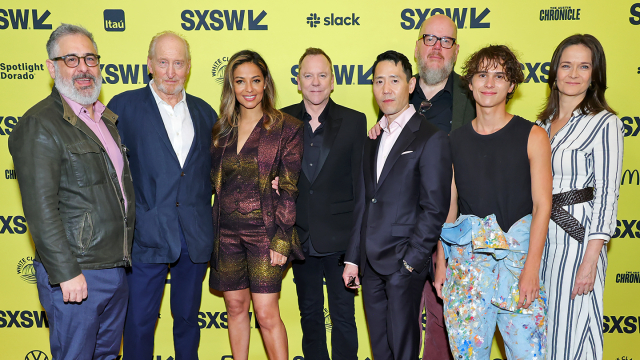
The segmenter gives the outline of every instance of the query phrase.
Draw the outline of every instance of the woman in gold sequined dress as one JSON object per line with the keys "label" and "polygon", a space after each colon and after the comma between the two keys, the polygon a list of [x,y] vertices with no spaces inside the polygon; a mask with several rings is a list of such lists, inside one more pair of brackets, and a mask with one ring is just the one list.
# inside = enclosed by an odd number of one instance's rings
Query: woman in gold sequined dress
{"label": "woman in gold sequined dress", "polygon": [[[225,81],[221,98],[220,118],[213,128],[211,149],[212,157],[212,181],[215,192],[213,214],[216,236],[211,262],[210,287],[223,292],[228,315],[228,329],[233,357],[237,360],[248,359],[250,331],[249,305],[252,301],[269,359],[288,359],[288,350],[286,330],[280,316],[278,303],[283,271],[288,258],[303,259],[301,248],[295,229],[295,201],[303,149],[302,122],[275,109],[275,86],[266,64],[258,53],[245,50],[232,55],[224,74]],[[271,186],[271,180],[279,176],[279,195]]]}

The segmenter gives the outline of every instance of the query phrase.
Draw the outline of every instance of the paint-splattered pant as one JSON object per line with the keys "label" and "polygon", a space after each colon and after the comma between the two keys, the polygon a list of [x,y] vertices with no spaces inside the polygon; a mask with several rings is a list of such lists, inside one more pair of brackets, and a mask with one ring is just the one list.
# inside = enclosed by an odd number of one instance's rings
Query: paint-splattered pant
{"label": "paint-splattered pant", "polygon": [[501,273],[506,269],[501,262],[509,259],[496,260],[491,254],[473,252],[471,243],[463,246],[451,246],[449,261],[443,292],[444,300],[444,314],[449,336],[451,349],[455,360],[468,359],[486,360],[490,358],[491,347],[496,325],[497,324],[504,340],[508,359],[532,359],[541,360],[545,359],[546,335],[546,307],[543,299],[536,299],[525,314],[504,310],[492,303],[492,298],[496,292]]}

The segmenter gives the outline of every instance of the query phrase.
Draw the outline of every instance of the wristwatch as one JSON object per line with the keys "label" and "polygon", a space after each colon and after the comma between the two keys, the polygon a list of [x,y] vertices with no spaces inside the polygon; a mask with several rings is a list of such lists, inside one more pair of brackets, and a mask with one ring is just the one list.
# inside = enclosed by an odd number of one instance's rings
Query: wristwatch
{"label": "wristwatch", "polygon": [[403,262],[404,266],[409,272],[413,272],[414,268],[408,264],[404,259]]}

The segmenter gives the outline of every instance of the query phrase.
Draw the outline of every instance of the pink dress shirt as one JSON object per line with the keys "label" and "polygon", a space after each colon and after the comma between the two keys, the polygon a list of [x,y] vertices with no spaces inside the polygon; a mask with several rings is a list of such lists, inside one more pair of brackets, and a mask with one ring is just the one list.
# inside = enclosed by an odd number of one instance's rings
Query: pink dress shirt
{"label": "pink dress shirt", "polygon": [[378,151],[377,164],[377,179],[379,179],[388,155],[393,147],[404,127],[416,112],[412,104],[409,104],[409,108],[402,113],[389,125],[387,115],[383,116],[379,123],[383,131],[382,133]]}

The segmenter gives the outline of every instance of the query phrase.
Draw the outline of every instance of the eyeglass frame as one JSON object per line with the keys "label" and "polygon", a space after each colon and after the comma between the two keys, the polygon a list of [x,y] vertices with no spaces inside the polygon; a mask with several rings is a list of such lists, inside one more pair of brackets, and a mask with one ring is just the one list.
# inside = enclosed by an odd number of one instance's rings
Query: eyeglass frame
{"label": "eyeglass frame", "polygon": [[[435,35],[431,34],[423,34],[417,41],[422,40],[423,44],[426,46],[435,46],[435,44],[439,41],[442,48],[449,49],[453,48],[453,47],[456,43],[457,39],[455,38],[449,37],[447,36],[439,37]],[[441,39],[449,39],[453,40],[451,47],[445,47],[442,43]],[[431,45],[426,44],[426,37],[428,36],[436,38],[436,41]]]}
{"label": "eyeglass frame", "polygon": [[418,112],[423,115],[432,107],[432,103],[428,100],[423,100],[420,105],[419,108]]}
{"label": "eyeglass frame", "polygon": [[[57,61],[62,60],[65,65],[70,68],[75,68],[79,66],[80,64],[80,59],[82,59],[87,67],[95,67],[99,65],[100,65],[100,60],[101,56],[96,54],[88,53],[90,54],[86,54],[83,56],[79,56],[74,54],[70,54],[58,57],[53,58],[50,60],[55,61]],[[78,62],[76,66],[72,67],[67,64],[66,59],[72,57],[78,58]],[[93,56],[97,58],[97,63],[94,65],[89,65],[86,60],[86,57],[90,57],[88,56]]]}

